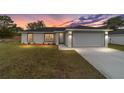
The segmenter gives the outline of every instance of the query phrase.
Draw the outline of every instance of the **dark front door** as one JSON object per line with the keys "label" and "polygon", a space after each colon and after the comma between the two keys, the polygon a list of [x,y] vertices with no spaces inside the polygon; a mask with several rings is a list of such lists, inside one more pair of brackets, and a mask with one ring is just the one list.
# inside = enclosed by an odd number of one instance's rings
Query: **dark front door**
{"label": "dark front door", "polygon": [[59,44],[64,44],[64,33],[59,33]]}

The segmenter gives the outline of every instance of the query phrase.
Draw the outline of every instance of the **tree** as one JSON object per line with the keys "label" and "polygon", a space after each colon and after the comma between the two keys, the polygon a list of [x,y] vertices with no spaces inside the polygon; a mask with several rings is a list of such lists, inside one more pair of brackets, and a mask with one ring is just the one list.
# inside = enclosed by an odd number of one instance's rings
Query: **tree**
{"label": "tree", "polygon": [[13,37],[15,35],[16,31],[16,24],[14,24],[14,21],[8,16],[0,16],[0,38],[6,38]]}
{"label": "tree", "polygon": [[13,32],[11,32],[11,30],[4,27],[4,29],[3,27],[1,31],[0,29],[0,38],[9,38],[14,36],[16,34]]}
{"label": "tree", "polygon": [[122,17],[120,16],[115,17],[111,18],[104,23],[106,27],[112,29],[116,29],[121,25],[124,23],[124,21]]}
{"label": "tree", "polygon": [[25,31],[24,30],[23,28],[18,26],[14,26],[13,29],[13,30],[17,32],[21,31]]}
{"label": "tree", "polygon": [[43,21],[42,20],[40,21],[29,23],[27,25],[27,29],[30,30],[34,30],[39,29],[45,27],[45,25]]}
{"label": "tree", "polygon": [[8,28],[13,26],[13,22],[11,18],[8,16],[0,16],[0,29],[5,28],[3,27]]}
{"label": "tree", "polygon": [[23,31],[25,30],[21,27],[16,27],[17,29],[17,31]]}

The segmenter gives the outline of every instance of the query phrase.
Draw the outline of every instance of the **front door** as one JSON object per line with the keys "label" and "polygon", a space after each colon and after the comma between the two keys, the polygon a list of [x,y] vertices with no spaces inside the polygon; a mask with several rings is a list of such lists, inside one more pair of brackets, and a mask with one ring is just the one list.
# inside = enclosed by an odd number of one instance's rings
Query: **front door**
{"label": "front door", "polygon": [[64,33],[59,33],[59,44],[64,44]]}

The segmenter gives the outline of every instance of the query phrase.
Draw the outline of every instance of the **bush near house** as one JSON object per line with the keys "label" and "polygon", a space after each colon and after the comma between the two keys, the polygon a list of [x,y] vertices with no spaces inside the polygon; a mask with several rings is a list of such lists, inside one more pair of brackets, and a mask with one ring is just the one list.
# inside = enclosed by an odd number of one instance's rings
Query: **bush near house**
{"label": "bush near house", "polygon": [[1,29],[0,32],[0,38],[4,39],[7,38],[11,38],[15,36],[16,34],[16,32],[14,32],[8,29],[4,28],[5,29]]}

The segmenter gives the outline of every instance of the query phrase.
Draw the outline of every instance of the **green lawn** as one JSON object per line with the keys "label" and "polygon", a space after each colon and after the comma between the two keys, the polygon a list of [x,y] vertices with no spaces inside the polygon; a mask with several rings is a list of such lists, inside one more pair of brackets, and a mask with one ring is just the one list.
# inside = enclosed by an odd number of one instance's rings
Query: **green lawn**
{"label": "green lawn", "polygon": [[108,44],[110,45],[107,47],[112,48],[119,50],[124,51],[124,45],[113,44]]}
{"label": "green lawn", "polygon": [[26,79],[39,78],[49,79],[70,78],[93,78],[91,79],[100,78],[106,78],[98,72],[94,67],[90,65],[87,61],[74,51],[70,50],[59,51],[57,47],[58,46],[23,46],[18,43],[12,42],[14,43],[0,43],[0,78],[22,78]]}

